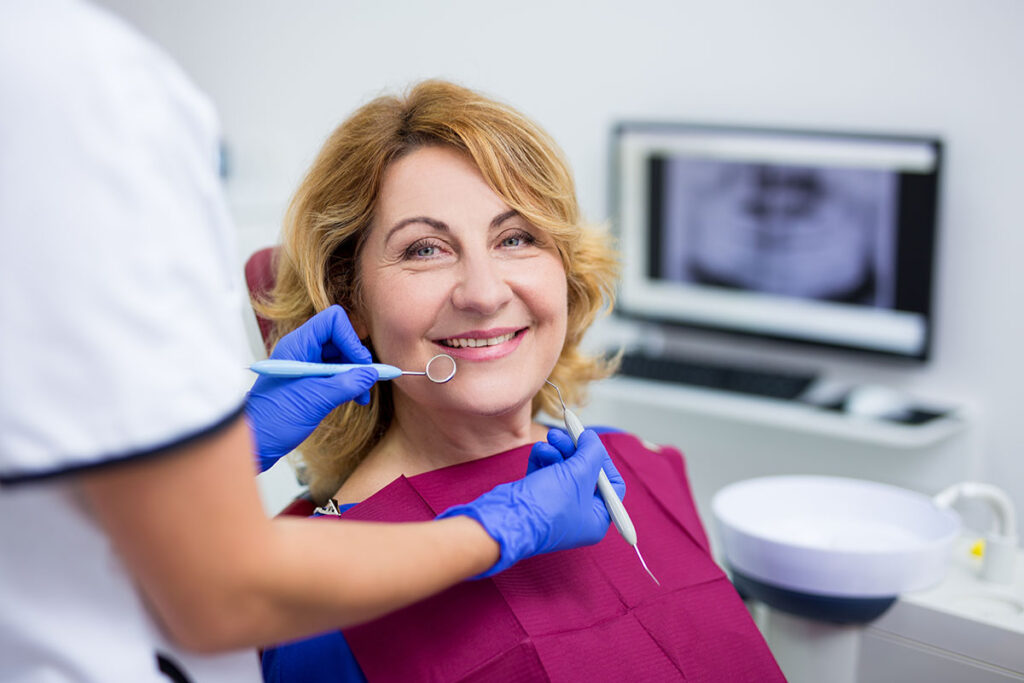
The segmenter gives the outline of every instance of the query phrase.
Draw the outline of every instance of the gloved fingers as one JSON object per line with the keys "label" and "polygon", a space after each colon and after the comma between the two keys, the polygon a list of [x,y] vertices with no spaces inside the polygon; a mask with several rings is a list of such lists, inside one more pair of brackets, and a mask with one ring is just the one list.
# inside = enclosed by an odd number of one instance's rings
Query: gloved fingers
{"label": "gloved fingers", "polygon": [[602,497],[596,491],[592,503],[593,521],[596,532],[599,536],[597,540],[603,538],[612,523],[611,517],[607,507]]}
{"label": "gloved fingers", "polygon": [[350,360],[357,363],[372,363],[372,356],[359,339],[352,326],[347,315],[341,306],[333,305],[316,314],[298,328],[282,338],[275,348],[271,357],[316,362],[325,362],[325,348],[332,344],[334,349],[328,348],[326,356],[335,356],[334,348],[341,356],[332,360]]}
{"label": "gloved fingers", "polygon": [[620,499],[624,499],[626,490],[626,486],[623,478],[615,466],[610,457],[606,455],[604,460],[602,466],[614,490]]}
{"label": "gloved fingers", "polygon": [[316,331],[319,321],[319,312],[298,327],[281,338],[274,347],[270,357],[276,359],[297,360],[311,362],[323,362],[322,342],[317,339]]}
{"label": "gloved fingers", "polygon": [[553,428],[548,431],[547,437],[548,442],[560,452],[564,458],[570,457],[576,450],[576,446],[567,432],[559,428]]}
{"label": "gloved fingers", "polygon": [[599,447],[603,454],[603,458],[601,466],[609,480],[613,488],[620,499],[624,498],[626,488],[624,480],[611,459],[606,450],[597,433],[591,429],[586,429],[579,439],[579,445],[580,449],[587,448],[595,448]]}
{"label": "gloved fingers", "polygon": [[333,305],[323,312],[325,321],[317,324],[327,326],[327,338],[321,338],[321,331],[317,329],[317,337],[321,342],[321,346],[328,341],[333,342],[334,346],[341,352],[343,356],[357,363],[372,363],[372,357],[368,349],[363,345],[353,327],[345,310],[340,305]]}
{"label": "gloved fingers", "polygon": [[326,377],[288,378],[292,385],[283,392],[279,393],[277,403],[281,406],[290,405],[298,421],[309,426],[310,432],[330,412],[344,403],[361,398],[378,379],[377,369],[371,367],[356,369]]}
{"label": "gloved fingers", "polygon": [[288,383],[292,378],[277,377],[269,375],[257,375],[250,390],[255,395],[265,394],[274,392],[280,387]]}
{"label": "gloved fingers", "polygon": [[[576,451],[576,446],[572,445],[571,437],[563,430],[553,427],[548,434],[548,441],[562,453],[563,457],[568,458]],[[620,474],[606,453],[604,463],[602,467],[605,471],[613,488],[621,499],[625,492],[625,484]],[[585,430],[584,434],[588,432],[597,436],[593,430]],[[581,448],[583,443],[581,434]],[[599,435],[596,440],[600,442]],[[603,450],[603,442],[600,446]]]}
{"label": "gloved fingers", "polygon": [[276,455],[272,456],[266,456],[258,454],[255,454],[254,458],[257,464],[258,474],[266,471],[279,461],[280,457]]}
{"label": "gloved fingers", "polygon": [[[372,367],[353,369],[325,378],[318,378],[327,390],[330,398],[337,406],[350,400],[354,400],[361,405],[366,405],[369,401],[368,389],[374,385],[379,377],[378,371]],[[359,403],[361,398],[366,398],[365,402]]]}
{"label": "gloved fingers", "polygon": [[367,391],[362,394],[354,399],[355,403],[362,406],[368,405],[371,399],[370,393],[371,392]]}
{"label": "gloved fingers", "polygon": [[332,341],[328,340],[321,348],[321,361],[327,363],[344,363],[349,361],[342,353]]}
{"label": "gloved fingers", "polygon": [[562,461],[564,459],[562,454],[559,450],[547,443],[541,442],[536,442],[531,450],[528,462],[527,475],[537,470]]}
{"label": "gloved fingers", "polygon": [[593,491],[596,485],[600,469],[608,458],[607,453],[596,432],[590,429],[585,429],[578,439],[578,446],[573,456],[566,459],[565,462],[569,467],[574,479],[579,483],[583,490]]}

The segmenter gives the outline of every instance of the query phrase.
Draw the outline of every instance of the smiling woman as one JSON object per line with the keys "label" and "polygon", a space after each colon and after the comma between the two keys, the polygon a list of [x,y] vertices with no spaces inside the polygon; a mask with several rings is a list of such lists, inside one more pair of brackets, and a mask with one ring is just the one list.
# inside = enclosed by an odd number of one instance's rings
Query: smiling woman
{"label": "smiling woman", "polygon": [[[557,146],[543,130],[511,108],[448,82],[424,81],[402,97],[382,97],[360,108],[330,136],[292,201],[286,220],[275,290],[261,308],[279,338],[331,304],[342,304],[377,360],[402,367],[419,367],[442,350],[459,361],[459,376],[443,388],[409,381],[375,385],[370,406],[345,405],[329,417],[301,448],[312,494],[320,501],[332,496],[379,444],[401,437],[436,453],[424,439],[451,425],[449,412],[458,405],[470,415],[504,417],[505,433],[492,439],[493,428],[478,430],[469,418],[449,440],[463,445],[445,456],[445,465],[489,453],[488,446],[524,443],[544,430],[530,420],[540,409],[557,416],[560,403],[542,379],[551,377],[571,404],[580,402],[587,382],[607,376],[615,368],[603,359],[585,355],[578,346],[588,326],[613,296],[617,262],[605,232],[582,224],[571,174]],[[434,406],[429,415],[403,413],[398,406]]]}
{"label": "smiling woman", "polygon": [[[581,223],[571,173],[553,142],[537,126],[511,108],[455,85],[436,81],[419,84],[405,96],[379,98],[360,109],[333,133],[297,193],[288,215],[277,287],[261,309],[283,335],[322,309],[338,303],[348,311],[354,328],[379,362],[419,369],[440,352],[455,358],[459,372],[445,385],[407,377],[375,385],[369,405],[346,404],[329,417],[301,448],[317,503],[332,498],[344,518],[384,522],[429,520],[543,464],[558,461],[577,450],[567,435],[536,422],[538,411],[561,415],[551,378],[569,403],[579,403],[587,382],[609,375],[614,365],[580,351],[581,337],[603,306],[611,304],[616,260],[605,233]],[[364,625],[267,650],[262,663],[270,681],[375,680],[711,680],[778,680],[782,677],[735,591],[713,559],[690,495],[681,454],[672,448],[650,449],[628,434],[585,431],[578,449],[604,448],[621,475],[613,484],[628,487],[630,516],[652,541],[650,563],[663,585],[652,582],[618,534],[609,534],[589,549],[549,553],[457,586],[440,595]]]}

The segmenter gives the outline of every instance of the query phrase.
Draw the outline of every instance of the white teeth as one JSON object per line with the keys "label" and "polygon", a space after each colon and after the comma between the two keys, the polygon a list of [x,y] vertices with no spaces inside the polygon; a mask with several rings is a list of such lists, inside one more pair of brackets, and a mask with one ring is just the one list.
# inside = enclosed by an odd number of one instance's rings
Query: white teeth
{"label": "white teeth", "polygon": [[444,340],[443,343],[448,346],[456,348],[464,348],[469,347],[473,348],[480,347],[497,345],[505,342],[514,337],[517,333],[513,332],[493,338],[485,339],[453,338]]}

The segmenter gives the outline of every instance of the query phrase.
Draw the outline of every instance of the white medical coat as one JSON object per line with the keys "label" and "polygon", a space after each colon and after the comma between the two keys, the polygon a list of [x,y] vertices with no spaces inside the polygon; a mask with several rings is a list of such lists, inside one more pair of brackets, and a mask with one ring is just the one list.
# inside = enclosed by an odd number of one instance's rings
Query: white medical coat
{"label": "white medical coat", "polygon": [[166,642],[105,536],[75,498],[67,479],[78,471],[148,457],[238,419],[246,386],[241,280],[218,174],[218,126],[211,106],[164,54],[108,12],[71,0],[0,2],[0,681],[168,681],[156,658],[191,681],[260,680],[254,651],[207,657],[185,655]]}

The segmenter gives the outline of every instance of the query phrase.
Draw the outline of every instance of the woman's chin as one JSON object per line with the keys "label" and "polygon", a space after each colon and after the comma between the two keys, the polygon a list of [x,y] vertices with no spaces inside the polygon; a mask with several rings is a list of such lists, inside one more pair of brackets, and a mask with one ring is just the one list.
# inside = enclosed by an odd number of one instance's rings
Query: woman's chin
{"label": "woman's chin", "polygon": [[523,410],[530,406],[531,401],[527,400],[519,402],[492,401],[476,401],[455,406],[451,412],[456,416],[470,418],[494,418],[512,416],[523,411],[529,417],[529,411]]}
{"label": "woman's chin", "polygon": [[524,413],[526,419],[530,417],[532,401],[535,392],[518,392],[514,395],[510,395],[507,387],[498,386],[484,391],[464,391],[454,392],[449,401],[445,401],[447,412],[456,416],[475,417],[495,417],[512,416],[520,412]]}

